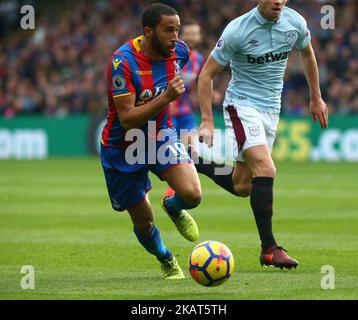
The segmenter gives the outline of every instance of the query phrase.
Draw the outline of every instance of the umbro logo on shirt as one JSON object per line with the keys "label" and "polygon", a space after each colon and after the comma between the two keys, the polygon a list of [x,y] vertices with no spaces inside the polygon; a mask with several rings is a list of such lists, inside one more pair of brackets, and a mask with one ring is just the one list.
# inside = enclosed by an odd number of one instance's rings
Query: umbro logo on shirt
{"label": "umbro logo on shirt", "polygon": [[253,47],[257,47],[259,42],[258,40],[250,40],[248,43],[249,45]]}
{"label": "umbro logo on shirt", "polygon": [[263,64],[268,63],[285,60],[288,59],[289,50],[284,52],[276,53],[271,52],[266,54],[262,56],[255,57],[251,55],[247,54],[247,59],[248,63],[253,64]]}

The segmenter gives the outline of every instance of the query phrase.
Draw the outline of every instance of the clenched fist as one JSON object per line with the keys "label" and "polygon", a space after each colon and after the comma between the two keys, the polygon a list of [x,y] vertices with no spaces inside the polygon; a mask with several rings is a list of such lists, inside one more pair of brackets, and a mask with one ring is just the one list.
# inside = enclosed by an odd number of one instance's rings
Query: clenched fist
{"label": "clenched fist", "polygon": [[183,79],[180,76],[176,75],[173,80],[171,80],[168,84],[168,86],[165,92],[166,97],[167,97],[170,102],[175,100],[179,97],[183,95],[185,91],[185,87]]}

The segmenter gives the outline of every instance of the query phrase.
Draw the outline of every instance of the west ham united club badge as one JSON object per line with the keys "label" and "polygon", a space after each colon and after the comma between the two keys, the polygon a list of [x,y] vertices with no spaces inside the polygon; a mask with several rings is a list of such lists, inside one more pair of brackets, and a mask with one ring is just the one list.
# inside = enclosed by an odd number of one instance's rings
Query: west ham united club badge
{"label": "west ham united club badge", "polygon": [[248,127],[249,131],[249,133],[250,135],[255,137],[260,135],[260,130],[259,126],[254,126],[252,127]]}
{"label": "west ham united club badge", "polygon": [[285,32],[286,40],[287,43],[291,45],[295,43],[297,38],[297,34],[295,30],[290,30],[292,31]]}

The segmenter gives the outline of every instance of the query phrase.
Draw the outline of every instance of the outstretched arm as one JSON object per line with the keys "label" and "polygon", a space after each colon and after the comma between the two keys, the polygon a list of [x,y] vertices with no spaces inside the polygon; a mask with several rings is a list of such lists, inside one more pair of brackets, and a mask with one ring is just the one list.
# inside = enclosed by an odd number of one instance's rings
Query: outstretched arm
{"label": "outstretched arm", "polygon": [[310,111],[314,120],[318,119],[322,128],[328,128],[328,109],[325,103],[322,99],[321,94],[319,83],[319,78],[318,67],[314,52],[314,51],[310,42],[304,49],[300,50],[300,54],[306,79],[307,80],[310,92]]}
{"label": "outstretched arm", "polygon": [[202,122],[199,129],[199,142],[205,142],[210,148],[213,144],[213,131],[214,127],[212,111],[213,80],[216,76],[224,67],[218,63],[217,64],[216,60],[210,55],[207,61],[200,74],[198,84],[198,95],[201,112]]}

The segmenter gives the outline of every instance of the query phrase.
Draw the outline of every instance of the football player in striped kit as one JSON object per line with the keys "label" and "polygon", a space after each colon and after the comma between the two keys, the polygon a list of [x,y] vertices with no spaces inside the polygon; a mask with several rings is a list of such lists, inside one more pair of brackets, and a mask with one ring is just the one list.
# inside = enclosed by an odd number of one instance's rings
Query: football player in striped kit
{"label": "football player in striped kit", "polygon": [[[194,220],[185,209],[190,209],[198,206],[201,200],[201,187],[196,169],[185,148],[180,141],[171,121],[169,110],[170,103],[184,94],[185,86],[180,74],[182,69],[188,61],[190,54],[189,47],[178,36],[180,21],[178,14],[173,8],[162,4],[151,4],[142,14],[143,35],[131,40],[117,49],[109,60],[107,73],[108,83],[108,107],[107,121],[102,133],[101,148],[101,161],[112,206],[115,211],[127,211],[133,223],[135,235],[144,248],[160,261],[164,279],[184,279],[184,274],[172,252],[164,244],[158,228],[154,223],[153,214],[148,195],[151,185],[148,175],[150,171],[169,184],[176,191],[173,196],[165,198],[162,203],[163,208],[175,224],[179,232],[189,241],[196,241],[199,236],[198,228]],[[128,138],[131,129],[138,133],[137,140]],[[165,157],[160,160],[161,151]],[[144,157],[140,159],[142,152]]]}

